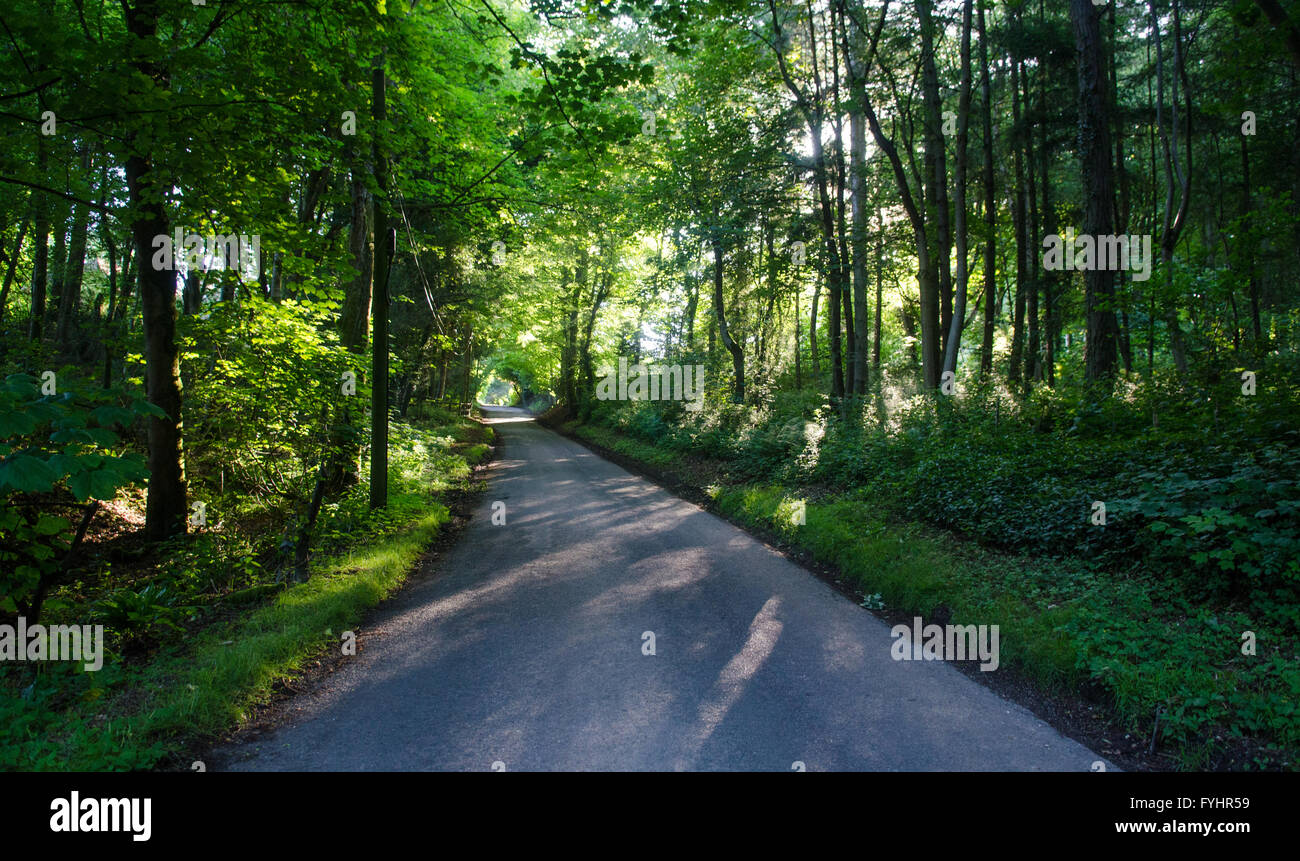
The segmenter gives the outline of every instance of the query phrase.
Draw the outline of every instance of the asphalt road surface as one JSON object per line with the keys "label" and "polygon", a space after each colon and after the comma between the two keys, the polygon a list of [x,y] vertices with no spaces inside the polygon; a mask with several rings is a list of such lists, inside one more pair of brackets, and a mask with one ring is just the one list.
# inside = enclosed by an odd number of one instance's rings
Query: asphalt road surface
{"label": "asphalt road surface", "polygon": [[[290,700],[282,727],[258,739],[216,752],[217,766],[233,770],[1032,770],[1087,771],[1100,757],[941,661],[895,661],[889,626],[743,531],[540,426],[519,409],[486,409],[505,446],[471,523],[438,563],[441,573],[411,585],[372,614],[364,628],[373,633],[360,653],[311,692]],[[505,525],[492,523],[493,502],[505,502]]]}

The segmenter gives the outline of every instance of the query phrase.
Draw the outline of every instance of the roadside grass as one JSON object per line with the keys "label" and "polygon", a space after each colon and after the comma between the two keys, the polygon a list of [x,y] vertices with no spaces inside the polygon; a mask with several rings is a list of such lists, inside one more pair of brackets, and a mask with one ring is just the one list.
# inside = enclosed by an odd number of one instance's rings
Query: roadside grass
{"label": "roadside grass", "polygon": [[146,688],[157,688],[163,692],[147,704],[143,732],[148,737],[179,741],[191,736],[208,738],[244,721],[250,707],[266,702],[276,683],[296,675],[310,660],[340,646],[342,633],[361,620],[365,612],[396,590],[451,515],[445,506],[433,502],[424,516],[373,544],[361,547],[330,563],[328,569],[282,592],[273,603],[260,608],[244,620],[204,633],[194,645],[193,653],[152,668],[142,680]]}
{"label": "roadside grass", "polygon": [[647,464],[662,468],[670,468],[680,457],[674,453],[654,446],[637,439],[598,425],[584,424],[578,421],[569,421],[562,426],[564,431],[592,441],[606,448]]}
{"label": "roadside grass", "polygon": [[[1125,730],[1149,739],[1159,710],[1158,744],[1184,769],[1214,768],[1226,748],[1249,748],[1249,760],[1235,767],[1295,770],[1300,742],[1300,670],[1294,641],[1261,619],[1239,609],[1206,607],[1189,600],[1138,565],[1115,571],[1074,557],[1046,558],[987,548],[932,526],[900,521],[863,490],[803,500],[799,488],[724,481],[703,489],[723,516],[776,535],[838,571],[841,579],[869,605],[929,619],[939,613],[953,624],[999,625],[1001,667],[1012,667],[1045,692],[1081,693],[1109,708]],[[563,430],[637,461],[659,468],[683,468],[681,457],[604,427],[567,423]],[[1243,632],[1254,633],[1257,655],[1243,655]],[[803,524],[796,523],[796,503],[803,501]]]}
{"label": "roadside grass", "polygon": [[343,633],[357,624],[370,609],[399,587],[451,516],[449,509],[430,494],[467,487],[473,466],[489,456],[490,445],[468,439],[493,439],[492,430],[467,421],[453,434],[396,436],[406,456],[395,457],[390,465],[390,505],[348,536],[333,535],[330,553],[312,560],[312,578],[284,589],[268,583],[223,596],[215,619],[186,636],[170,638],[144,660],[126,660],[107,649],[102,670],[87,673],[78,665],[50,662],[13,670],[0,685],[0,770],[99,771],[189,767],[187,753],[245,721],[254,706],[268,702],[277,686],[341,645]]}

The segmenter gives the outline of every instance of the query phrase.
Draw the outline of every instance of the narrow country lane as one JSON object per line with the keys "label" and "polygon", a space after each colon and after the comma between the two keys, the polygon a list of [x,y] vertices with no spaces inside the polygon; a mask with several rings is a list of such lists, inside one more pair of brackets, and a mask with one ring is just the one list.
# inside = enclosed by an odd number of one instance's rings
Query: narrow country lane
{"label": "narrow country lane", "polygon": [[[289,702],[285,726],[260,739],[216,752],[217,766],[235,770],[491,770],[640,770],[790,770],[803,762],[807,770],[1087,770],[1100,757],[942,662],[894,661],[888,626],[739,529],[539,426],[519,409],[488,409],[505,447],[470,525],[439,562],[441,573],[413,585],[377,610],[365,627],[373,633],[361,653],[312,692]],[[492,525],[494,501],[506,503],[506,525]],[[655,655],[643,654],[643,632],[653,632]]]}

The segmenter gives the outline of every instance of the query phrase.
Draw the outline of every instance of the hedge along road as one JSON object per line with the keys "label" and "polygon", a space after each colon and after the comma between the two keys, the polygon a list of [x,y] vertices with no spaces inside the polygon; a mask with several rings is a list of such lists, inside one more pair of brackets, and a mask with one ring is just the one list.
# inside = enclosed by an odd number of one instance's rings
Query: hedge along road
{"label": "hedge along road", "polygon": [[[413,584],[376,610],[366,624],[367,646],[311,691],[288,702],[282,726],[266,736],[215,752],[217,765],[233,770],[1088,770],[1100,757],[941,661],[893,660],[889,626],[745,532],[536,424],[520,409],[486,408],[505,446],[474,519],[439,564],[442,574]],[[505,525],[493,525],[494,503],[504,503]]]}

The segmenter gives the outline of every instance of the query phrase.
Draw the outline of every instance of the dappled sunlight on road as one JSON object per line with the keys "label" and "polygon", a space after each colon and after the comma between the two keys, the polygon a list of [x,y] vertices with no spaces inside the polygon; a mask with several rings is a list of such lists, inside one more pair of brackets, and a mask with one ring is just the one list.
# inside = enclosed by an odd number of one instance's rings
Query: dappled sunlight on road
{"label": "dappled sunlight on road", "polygon": [[782,600],[774,596],[767,600],[750,624],[748,637],[742,648],[722,669],[709,695],[698,707],[698,716],[701,726],[696,738],[686,740],[687,749],[674,766],[680,770],[693,767],[698,752],[744,692],[747,685],[765,663],[774,650],[784,628],[784,624],[775,617]]}

